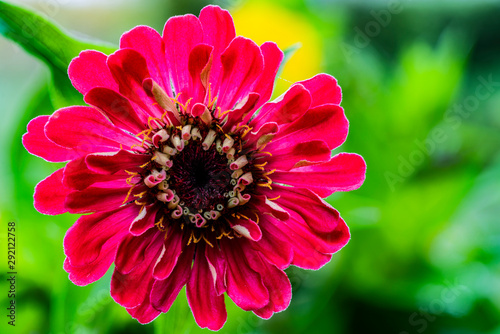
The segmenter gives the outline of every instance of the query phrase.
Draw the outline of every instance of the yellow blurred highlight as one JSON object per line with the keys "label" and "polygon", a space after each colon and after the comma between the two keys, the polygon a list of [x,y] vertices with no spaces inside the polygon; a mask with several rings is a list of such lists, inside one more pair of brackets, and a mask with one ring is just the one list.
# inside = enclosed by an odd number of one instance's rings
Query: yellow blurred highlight
{"label": "yellow blurred highlight", "polygon": [[258,0],[250,0],[234,10],[232,12],[237,34],[252,39],[259,45],[267,41],[272,41],[277,43],[279,47],[283,50],[297,43],[300,43],[300,47],[292,56],[283,68],[283,71],[277,80],[275,90],[273,96],[277,96],[283,93],[292,83],[309,78],[321,72],[322,56],[322,52],[321,39],[317,30],[307,19],[298,13],[286,9],[278,5]]}

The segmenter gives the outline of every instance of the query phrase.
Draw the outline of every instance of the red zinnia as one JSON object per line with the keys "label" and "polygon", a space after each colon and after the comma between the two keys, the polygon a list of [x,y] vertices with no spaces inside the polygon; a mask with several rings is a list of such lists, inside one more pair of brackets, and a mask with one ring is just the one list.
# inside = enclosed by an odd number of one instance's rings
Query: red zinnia
{"label": "red zinnia", "polygon": [[89,105],[64,108],[49,116],[39,116],[30,122],[22,141],[29,152],[52,162],[70,162],[37,185],[34,197],[37,210],[45,214],[84,213],[67,233],[64,240],[66,259],[64,266],[74,284],[85,285],[100,279],[114,261],[115,267],[111,283],[111,296],[141,323],[147,323],[169,309],[181,288],[186,284],[188,301],[198,325],[218,331],[227,318],[224,302],[224,292],[240,307],[265,318],[286,308],[291,300],[291,285],[283,270],[292,264],[306,269],[318,269],[330,260],[332,255],[348,242],[349,230],[337,211],[321,199],[335,192],[357,189],[364,181],[366,165],[359,155],[342,153],[331,158],[331,150],[342,144],[347,136],[348,122],[340,105],[342,91],[333,77],[323,74],[293,85],[283,96],[268,103],[283,54],[275,43],[267,42],[259,47],[251,40],[236,36],[231,16],[217,6],[208,6],[201,11],[199,19],[191,14],[168,19],[162,36],[147,26],[136,27],[122,36],[119,50],[109,56],[96,51],[84,51],[70,63],[69,77]]}

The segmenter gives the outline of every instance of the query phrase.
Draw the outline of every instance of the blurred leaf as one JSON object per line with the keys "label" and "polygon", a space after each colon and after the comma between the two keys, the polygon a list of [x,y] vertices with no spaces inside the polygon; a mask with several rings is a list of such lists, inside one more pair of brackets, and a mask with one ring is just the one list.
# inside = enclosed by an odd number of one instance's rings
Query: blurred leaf
{"label": "blurred leaf", "polygon": [[54,106],[58,108],[70,105],[83,103],[82,96],[72,87],[67,75],[67,69],[71,60],[79,54],[82,50],[93,49],[101,51],[107,54],[114,52],[117,47],[100,42],[79,40],[71,36],[48,19],[34,13],[27,9],[0,1],[0,33],[6,37],[16,42],[31,54],[45,62],[48,66],[52,74],[53,84],[51,88],[51,99]]}

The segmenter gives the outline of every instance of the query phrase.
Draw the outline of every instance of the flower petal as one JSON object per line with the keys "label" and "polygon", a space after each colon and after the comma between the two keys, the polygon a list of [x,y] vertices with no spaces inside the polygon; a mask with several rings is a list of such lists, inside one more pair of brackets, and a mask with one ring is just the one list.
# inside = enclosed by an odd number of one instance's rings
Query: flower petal
{"label": "flower petal", "polygon": [[260,95],[252,92],[241,100],[238,103],[230,113],[227,122],[223,125],[223,129],[229,131],[235,125],[241,122],[245,123],[247,118],[251,117],[253,114],[252,110],[256,109],[257,103],[260,99]]}
{"label": "flower petal", "polygon": [[217,6],[210,5],[203,8],[200,13],[199,17],[203,30],[203,43],[213,46],[212,57],[212,63],[209,81],[211,84],[213,91],[217,91],[220,84],[219,80],[222,69],[220,56],[235,37],[236,36],[234,24],[231,16],[227,10],[224,10]]}
{"label": "flower petal", "polygon": [[197,249],[191,275],[186,287],[187,296],[188,302],[197,324],[202,328],[207,328],[214,331],[219,330],[224,324],[227,318],[227,314],[224,301],[224,295],[217,295],[213,282],[208,278],[212,275],[205,254],[205,247],[210,247],[200,244]]}
{"label": "flower petal", "polygon": [[273,91],[276,76],[284,55],[275,42],[266,42],[260,46],[261,51],[264,58],[264,67],[262,71],[262,74],[258,82],[252,91],[259,93],[261,97],[261,99],[255,108],[259,108],[263,104],[270,99]]}
{"label": "flower petal", "polygon": [[297,82],[297,84],[302,84],[311,93],[312,99],[312,103],[311,108],[322,105],[327,104],[340,104],[342,96],[341,89],[337,82],[335,78],[330,75],[322,73],[315,76],[305,81]]}
{"label": "flower petal", "polygon": [[123,34],[120,39],[120,48],[129,48],[135,50],[146,60],[148,71],[151,75],[151,78],[163,88],[167,94],[171,94],[170,81],[168,75],[168,69],[166,65],[165,54],[165,46],[162,38],[158,32],[152,28],[147,26],[138,26]]}
{"label": "flower petal", "polygon": [[[144,298],[140,305],[133,308],[126,308],[127,312],[134,318],[138,320],[138,322],[142,324],[146,324],[151,322],[159,316],[161,312],[155,309],[151,304],[150,300],[150,296],[148,293]],[[151,281],[149,286],[152,286],[151,282]]]}
{"label": "flower petal", "polygon": [[120,150],[115,152],[107,152],[91,154],[87,155],[86,159],[86,163],[89,169],[95,172],[103,174],[112,174],[121,171],[127,170],[132,171],[138,169],[142,165],[151,160],[151,156],[144,154],[137,154],[124,150]]}
{"label": "flower petal", "polygon": [[259,227],[257,223],[249,219],[242,219],[232,218],[229,222],[232,229],[244,237],[253,241],[257,241],[261,239],[262,235],[262,232]]}
{"label": "flower petal", "polygon": [[131,187],[125,182],[117,180],[115,185],[109,187],[104,185],[92,186],[80,191],[72,191],[66,196],[65,206],[70,213],[87,213],[100,211],[104,211],[109,208],[121,206],[127,197]]}
{"label": "flower petal", "polygon": [[289,233],[295,233],[297,237],[293,241],[294,258],[292,264],[307,269],[318,269],[329,261],[332,253],[336,252],[346,245],[350,238],[349,230],[344,221],[340,218],[334,231],[326,233],[320,233],[312,230],[304,220],[298,215],[292,213],[292,217],[286,223],[286,227],[282,228]]}
{"label": "flower petal", "polygon": [[280,130],[273,140],[273,144],[269,145],[268,150],[286,147],[294,144],[298,142],[304,142],[314,140],[322,140],[326,142],[331,150],[341,145],[346,139],[348,131],[348,122],[341,107],[331,104],[327,104],[310,109],[299,118],[289,124],[280,127]]}
{"label": "flower petal", "polygon": [[82,157],[69,162],[64,169],[64,174],[62,182],[64,186],[73,190],[82,190],[96,183],[124,179],[128,178],[130,176],[124,171],[119,171],[113,174],[100,174],[93,171],[88,168],[85,161],[87,157]]}
{"label": "flower petal", "polygon": [[189,98],[185,92],[188,92],[191,81],[189,70],[189,57],[191,52],[196,45],[203,42],[203,30],[199,20],[195,15],[187,14],[189,15],[171,17],[166,23],[163,32],[163,38],[165,45],[165,50],[166,62],[169,69],[170,81],[176,94],[184,92],[178,99],[184,104]]}
{"label": "flower petal", "polygon": [[137,139],[117,128],[111,123],[100,113],[96,110],[90,107],[67,107],[56,111],[49,119],[48,123],[45,126],[45,132],[48,138],[59,145],[76,150],[81,155],[101,151],[109,151],[118,150],[121,146],[129,148],[133,145],[140,143]]}
{"label": "flower petal", "polygon": [[247,259],[239,244],[239,240],[230,240],[223,238],[220,242],[222,251],[227,261],[226,281],[227,287],[227,293],[234,303],[244,310],[248,311],[257,309],[265,306],[269,301],[269,294],[266,288],[263,284],[261,275],[250,267]]}
{"label": "flower petal", "polygon": [[299,214],[308,225],[317,232],[324,233],[332,232],[336,228],[340,218],[339,212],[313,192],[308,189],[303,188],[289,187],[285,187],[278,185],[273,185],[273,191],[264,191],[265,193],[280,196],[274,201],[287,210],[291,210]]}
{"label": "flower petal", "polygon": [[43,115],[35,118],[30,121],[27,127],[28,132],[23,135],[22,140],[24,147],[32,154],[42,158],[50,162],[62,162],[74,159],[80,156],[79,152],[56,144],[47,138],[45,133],[44,128],[49,119],[50,116]]}
{"label": "flower petal", "polygon": [[[291,247],[293,254],[293,258],[291,264],[307,269],[318,269],[331,260],[331,255],[327,252],[330,248],[323,243],[322,239],[309,229],[304,221],[297,221],[297,216],[293,216],[286,222],[279,221],[269,216],[262,219],[266,220],[261,222],[261,228],[272,232],[273,238],[281,240],[286,243]],[[264,257],[281,269],[286,268],[279,264],[274,261],[281,258],[270,258],[267,253],[261,252]]]}
{"label": "flower petal", "polygon": [[192,104],[204,102],[207,89],[208,89],[208,77],[212,67],[212,63],[213,59],[212,55],[213,47],[206,44],[197,44],[191,51],[189,55],[188,68],[191,80],[191,82],[186,93],[189,97],[193,99]]}
{"label": "flower petal", "polygon": [[103,277],[110,267],[114,259],[115,255],[116,248],[107,248],[100,252],[98,257],[93,261],[89,263],[82,266],[73,266],[71,263],[69,258],[66,258],[63,265],[64,270],[69,273],[69,279],[75,284],[79,286],[84,286],[94,282],[98,280]]}
{"label": "flower petal", "polygon": [[162,312],[167,312],[170,308],[175,299],[182,288],[189,279],[191,273],[191,269],[195,247],[185,247],[174,269],[169,277],[164,280],[157,280],[154,284],[150,296],[153,307]]}
{"label": "flower petal", "polygon": [[289,171],[277,171],[271,176],[274,182],[282,183],[310,189],[322,197],[326,197],[337,191],[349,191],[359,188],[364,182],[366,170],[366,165],[362,157],[356,154],[346,153],[342,153],[333,157],[327,162],[315,165],[295,168]]}
{"label": "flower petal", "polygon": [[214,285],[217,295],[222,295],[226,290],[225,280],[226,274],[226,263],[225,259],[222,254],[222,253],[218,247],[205,247],[205,254],[210,270]]}
{"label": "flower petal", "polygon": [[[139,251],[144,250],[143,256],[135,257],[136,264],[130,272],[126,273],[121,273],[118,267],[115,267],[111,281],[111,296],[117,303],[127,308],[134,307],[141,305],[146,297],[150,294],[152,287],[155,281],[152,276],[153,267],[157,259],[161,252],[163,241],[163,234],[153,230],[143,236],[137,237],[132,237],[142,241]],[[125,250],[125,255],[137,251],[133,248]],[[137,246],[134,242],[133,246]]]}
{"label": "flower petal", "polygon": [[85,266],[92,263],[98,259],[101,254],[113,253],[113,259],[120,240],[127,234],[130,223],[139,211],[139,207],[135,205],[129,205],[109,211],[81,216],[72,227],[68,230],[64,239],[64,250],[66,255],[69,259],[72,267],[78,267]]}
{"label": "flower petal", "polygon": [[69,77],[73,85],[78,91],[84,95],[94,87],[104,87],[118,91],[118,86],[114,80],[106,63],[107,59],[106,55],[100,52],[92,50],[86,50],[79,53],[79,56],[73,59],[69,65],[68,71]]}
{"label": "flower petal", "polygon": [[142,266],[146,258],[146,254],[147,248],[155,243],[156,234],[159,234],[157,230],[152,229],[145,233],[139,236],[135,236],[131,234],[127,234],[120,242],[116,256],[115,263],[115,270],[119,271],[122,274],[128,274],[138,266]]}
{"label": "flower petal", "polygon": [[112,123],[121,128],[136,134],[142,131],[146,128],[147,120],[147,116],[138,108],[133,107],[130,101],[117,92],[104,87],[97,87],[90,90],[85,96],[85,102],[99,109],[106,117],[110,119]]}
{"label": "flower petal", "polygon": [[177,263],[182,251],[183,245],[182,231],[177,227],[174,226],[169,229],[167,237],[164,241],[162,252],[157,262],[154,267],[153,272],[153,277],[158,280],[163,280],[167,278],[172,272]]}
{"label": "flower petal", "polygon": [[266,167],[270,169],[276,169],[284,171],[287,171],[295,167],[300,167],[301,163],[310,162],[325,162],[331,159],[331,150],[325,142],[321,140],[311,140],[313,141],[299,142],[292,146],[286,146],[272,151],[272,157],[267,158],[268,164]]}
{"label": "flower petal", "polygon": [[[262,239],[257,242],[251,243],[252,248],[259,251],[266,260],[281,269],[284,269],[288,267],[292,261],[293,257],[293,253],[292,246],[288,240],[288,238],[282,236],[283,232],[279,228],[278,224],[273,218],[268,215],[262,215],[260,225],[263,234]],[[273,219],[273,223],[269,221]]]}
{"label": "flower petal", "polygon": [[118,84],[120,93],[127,98],[134,102],[150,116],[159,118],[163,115],[163,110],[152,96],[149,96],[143,87],[143,81],[151,77],[147,65],[146,61],[140,53],[132,49],[119,49],[108,57],[107,64],[115,80]]}
{"label": "flower petal", "polygon": [[221,61],[223,69],[220,80],[220,86],[218,94],[217,106],[220,106],[223,111],[231,109],[236,105],[236,103],[243,99],[251,92],[255,85],[258,78],[261,76],[263,68],[263,57],[260,48],[251,40],[239,36],[235,38],[221,55]]}
{"label": "flower petal", "polygon": [[290,123],[302,116],[309,108],[311,104],[311,96],[308,90],[303,86],[299,84],[295,84],[281,96],[271,102],[264,104],[257,117],[251,122],[250,126],[255,127],[267,122],[275,122],[279,125]]}
{"label": "flower petal", "polygon": [[273,313],[282,311],[288,307],[290,303],[292,295],[292,291],[290,282],[286,274],[275,266],[269,263],[247,245],[245,251],[248,255],[247,257],[253,269],[260,273],[264,284],[269,292],[269,303],[262,308],[253,311],[255,314],[261,317],[268,319],[272,316]]}
{"label": "flower petal", "polygon": [[66,197],[70,191],[70,190],[65,187],[62,182],[64,168],[61,168],[36,185],[34,196],[34,207],[41,213],[49,215],[56,215],[64,213],[68,211],[64,204]]}
{"label": "flower petal", "polygon": [[156,220],[156,215],[160,207],[155,203],[144,207],[141,211],[139,215],[133,220],[130,226],[129,231],[132,235],[137,236],[141,235],[149,229],[154,227]]}

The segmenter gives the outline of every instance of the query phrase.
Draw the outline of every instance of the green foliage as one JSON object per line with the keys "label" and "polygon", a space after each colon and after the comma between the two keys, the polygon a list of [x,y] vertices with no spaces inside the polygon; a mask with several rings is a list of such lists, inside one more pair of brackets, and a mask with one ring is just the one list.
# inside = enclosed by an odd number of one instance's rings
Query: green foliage
{"label": "green foliage", "polygon": [[67,68],[72,59],[77,56],[82,50],[93,49],[109,54],[115,51],[116,47],[99,42],[81,40],[71,36],[51,21],[27,9],[0,1],[0,33],[6,37],[14,41],[24,48],[27,52],[42,60],[49,68],[52,74],[51,97],[53,103],[56,108],[83,103],[81,95],[72,86],[67,75]]}

